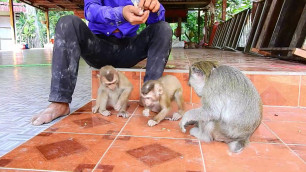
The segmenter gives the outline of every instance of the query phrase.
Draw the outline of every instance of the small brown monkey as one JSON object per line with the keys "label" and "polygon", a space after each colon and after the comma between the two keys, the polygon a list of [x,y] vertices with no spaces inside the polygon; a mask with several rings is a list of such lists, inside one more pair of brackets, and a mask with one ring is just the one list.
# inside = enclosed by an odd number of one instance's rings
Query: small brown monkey
{"label": "small brown monkey", "polygon": [[132,91],[133,87],[133,86],[126,76],[119,71],[118,71],[113,67],[108,65],[101,68],[98,76],[99,76],[100,85],[98,91],[97,95],[96,104],[92,109],[93,114],[98,112],[105,116],[108,116],[112,114],[106,109],[108,106],[112,107],[117,111],[119,111],[118,115],[116,116],[125,118],[129,117],[126,111],[128,103],[128,99]]}
{"label": "small brown monkey", "polygon": [[183,116],[184,112],[184,107],[182,93],[183,92],[181,84],[178,79],[174,76],[170,75],[166,75],[157,80],[152,80],[145,82],[141,89],[141,98],[143,102],[145,108],[143,111],[143,115],[145,116],[149,116],[150,114],[149,115],[150,110],[157,112],[159,113],[147,122],[149,126],[153,126],[157,124],[163,120],[169,112],[171,109],[171,101],[174,100],[176,101],[179,110],[178,113],[174,113],[171,119],[169,120],[177,120],[181,118]]}
{"label": "small brown monkey", "polygon": [[189,83],[201,99],[202,105],[200,108],[190,110],[185,113],[180,123],[180,127],[183,132],[186,132],[185,125],[196,122],[198,125],[190,130],[190,134],[206,142],[214,141],[219,141],[227,143],[231,151],[236,153],[241,151],[248,143],[251,136],[260,124],[262,117],[262,101],[256,89],[250,80],[241,72],[237,69],[232,67],[223,65],[219,66],[217,63],[209,61],[202,61],[195,63],[190,67],[189,78]]}

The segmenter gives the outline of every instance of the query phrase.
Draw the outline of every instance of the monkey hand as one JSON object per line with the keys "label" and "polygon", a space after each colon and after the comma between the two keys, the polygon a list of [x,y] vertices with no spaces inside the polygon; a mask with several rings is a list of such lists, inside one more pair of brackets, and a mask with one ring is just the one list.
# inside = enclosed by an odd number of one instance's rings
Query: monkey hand
{"label": "monkey hand", "polygon": [[120,111],[117,115],[117,117],[119,117],[128,118],[129,116],[127,112],[123,111],[121,113]]}
{"label": "monkey hand", "polygon": [[97,113],[99,108],[99,106],[95,105],[92,109],[92,113]]}
{"label": "monkey hand", "polygon": [[106,110],[101,111],[99,112],[104,116],[110,116],[111,115],[110,111]]}
{"label": "monkey hand", "polygon": [[186,128],[185,130],[186,121],[185,123],[183,119],[185,118],[183,118],[180,122],[179,125],[181,129],[182,132],[185,133],[186,133]]}
{"label": "monkey hand", "polygon": [[169,120],[176,121],[178,120],[183,116],[178,113],[174,113],[171,119]]}
{"label": "monkey hand", "polygon": [[113,106],[114,110],[119,111],[120,110],[122,106],[120,101],[118,101],[114,107]]}
{"label": "monkey hand", "polygon": [[157,122],[153,120],[149,120],[148,123],[149,126],[151,127],[159,123],[157,123]]}
{"label": "monkey hand", "polygon": [[150,109],[144,109],[143,111],[143,115],[147,117],[150,116]]}

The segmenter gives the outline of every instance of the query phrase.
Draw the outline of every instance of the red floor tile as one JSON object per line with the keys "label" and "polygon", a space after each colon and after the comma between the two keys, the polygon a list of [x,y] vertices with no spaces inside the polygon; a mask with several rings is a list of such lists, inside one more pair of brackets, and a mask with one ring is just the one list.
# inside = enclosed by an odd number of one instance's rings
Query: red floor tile
{"label": "red floor tile", "polygon": [[74,170],[79,166],[83,164],[96,164],[102,156],[113,140],[109,139],[105,139],[104,136],[99,135],[77,134],[70,134],[48,133],[41,133],[22,145],[12,151],[1,158],[0,162],[6,160],[10,162],[0,166],[8,168],[23,168],[30,169],[49,170],[53,170],[70,171]]}
{"label": "red floor tile", "polygon": [[[156,113],[152,112],[150,112],[150,117],[146,117],[142,115],[143,107],[140,106],[125,127],[123,131],[126,133],[129,133],[129,135],[138,136],[162,137],[177,138],[191,138],[196,139],[188,134],[182,133],[179,127],[179,121],[172,121],[165,119],[158,124],[152,127],[148,126],[147,123]],[[185,104],[186,111],[192,108],[192,104]],[[171,117],[173,113],[177,111],[175,107],[174,107],[172,111],[169,113],[169,117]]]}
{"label": "red floor tile", "polygon": [[256,130],[253,134],[250,139],[251,142],[255,142],[270,143],[281,143],[281,141],[270,131],[269,130],[265,125],[261,124]]}
{"label": "red floor tile", "polygon": [[130,140],[116,140],[105,156],[102,160],[101,165],[105,165],[112,166],[114,172],[119,171],[127,171],[136,172],[149,171],[153,172],[166,171],[179,171],[177,172],[186,171],[202,171],[204,170],[198,141],[194,142],[178,139],[160,139],[146,138],[130,137]]}
{"label": "red floor tile", "polygon": [[[52,126],[45,131],[54,132],[62,132],[83,133],[105,134],[117,134],[128,120],[128,118],[116,117],[117,112],[111,110],[112,114],[112,115],[106,117],[98,113],[97,114],[87,113],[86,112],[82,113],[75,113],[71,114],[62,120]],[[127,109],[130,116],[134,112],[138,105],[138,103],[134,102],[129,102],[131,106]],[[90,103],[86,105],[88,106],[84,106],[84,109],[88,109]]]}
{"label": "red floor tile", "polygon": [[289,146],[297,155],[298,153],[298,156],[302,158],[306,164],[306,145],[291,145]]}
{"label": "red floor tile", "polygon": [[240,171],[255,171],[286,172],[290,171],[301,172],[306,170],[306,165],[294,154],[284,145],[280,144],[270,144],[254,143],[250,143],[241,153],[237,154],[229,153],[228,146],[224,143],[216,142],[211,143],[202,143],[202,147],[206,170],[207,172]]}
{"label": "red floor tile", "polygon": [[302,76],[301,79],[302,79],[301,81],[301,85],[300,100],[300,106],[305,107],[306,107],[306,76]]}
{"label": "red floor tile", "polygon": [[298,104],[299,90],[299,81],[300,77],[298,76],[291,76],[271,75],[251,75],[250,78],[253,83],[258,91],[262,99],[264,105],[288,106],[297,106]]}
{"label": "red floor tile", "polygon": [[306,142],[306,123],[304,122],[291,122],[273,121],[264,121],[265,124],[274,132],[279,136],[281,140],[282,140],[287,144],[305,144]]}
{"label": "red floor tile", "polygon": [[264,117],[263,115],[263,120],[266,121],[291,121],[302,122],[306,122],[306,109],[302,108],[281,107],[274,107],[264,106],[263,111]]}

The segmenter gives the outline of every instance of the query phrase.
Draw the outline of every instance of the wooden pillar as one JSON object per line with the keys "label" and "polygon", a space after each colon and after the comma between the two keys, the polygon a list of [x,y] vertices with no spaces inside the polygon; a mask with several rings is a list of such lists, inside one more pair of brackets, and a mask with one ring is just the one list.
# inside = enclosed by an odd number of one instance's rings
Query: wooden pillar
{"label": "wooden pillar", "polygon": [[198,43],[200,43],[200,18],[201,20],[200,13],[200,9],[198,9]]}
{"label": "wooden pillar", "polygon": [[16,44],[16,37],[15,22],[14,14],[13,5],[13,0],[9,0],[10,17],[10,22],[12,30],[12,39],[14,44]]}
{"label": "wooden pillar", "polygon": [[178,29],[180,33],[179,37],[179,41],[181,41],[181,36],[182,32],[180,31],[182,31],[182,27],[181,22],[182,24],[182,19],[180,16],[178,19],[178,25],[177,29]]}
{"label": "wooden pillar", "polygon": [[[212,12],[211,14],[211,26],[213,26],[215,21],[215,18],[214,20],[215,16]],[[210,8],[215,8],[215,6],[216,0],[212,0],[211,3],[212,3],[212,7]]]}
{"label": "wooden pillar", "polygon": [[208,38],[208,28],[207,30],[208,26],[208,14],[207,10],[205,11],[204,12],[204,30],[205,28],[204,42],[207,43],[208,41],[207,42]]}
{"label": "wooden pillar", "polygon": [[226,12],[227,4],[227,0],[223,0],[222,7],[222,20],[225,21],[226,21]]}
{"label": "wooden pillar", "polygon": [[47,33],[47,43],[51,42],[50,41],[50,32],[49,23],[49,19],[48,10],[45,11],[46,25],[46,27],[47,31],[46,29]]}

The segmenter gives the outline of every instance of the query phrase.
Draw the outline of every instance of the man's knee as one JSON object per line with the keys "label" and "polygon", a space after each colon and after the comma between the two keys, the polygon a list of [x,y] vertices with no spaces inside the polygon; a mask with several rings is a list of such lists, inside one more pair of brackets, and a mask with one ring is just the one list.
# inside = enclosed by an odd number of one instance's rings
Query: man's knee
{"label": "man's knee", "polygon": [[62,29],[76,26],[80,23],[83,22],[79,17],[72,15],[66,15],[68,16],[64,16],[59,19],[56,27],[60,27]]}
{"label": "man's knee", "polygon": [[160,35],[161,38],[170,39],[172,39],[172,30],[169,24],[170,23],[168,23],[164,21],[159,21],[159,22],[152,25],[153,29],[157,31],[158,32],[154,32],[158,35]]}

